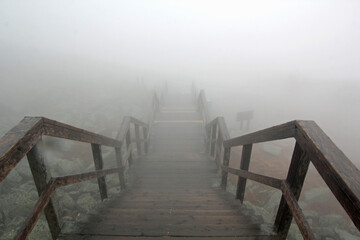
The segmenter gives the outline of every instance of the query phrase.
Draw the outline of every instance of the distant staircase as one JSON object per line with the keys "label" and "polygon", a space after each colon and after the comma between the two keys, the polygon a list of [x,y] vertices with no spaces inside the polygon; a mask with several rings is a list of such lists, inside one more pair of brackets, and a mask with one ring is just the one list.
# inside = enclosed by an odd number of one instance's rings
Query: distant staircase
{"label": "distant staircase", "polygon": [[[360,172],[331,141],[313,121],[294,121],[235,138],[230,138],[224,118],[220,117],[211,120],[204,91],[198,93],[195,88],[190,92],[177,95],[164,92],[154,95],[147,123],[131,117],[125,117],[116,140],[109,138],[45,118],[26,118],[0,139],[0,181],[2,181],[23,157],[27,154],[29,162],[40,197],[32,213],[17,235],[15,239],[26,239],[35,225],[42,212],[44,212],[54,239],[90,239],[94,240],[133,239],[286,239],[293,216],[305,240],[315,238],[297,202],[311,160],[356,226],[360,230]],[[102,199],[107,199],[106,174],[118,174],[122,191],[119,195],[105,202],[96,212],[89,213],[89,217],[70,232],[62,232],[51,198],[56,189],[68,185],[97,178]],[[94,172],[54,178],[49,175],[44,164],[41,148],[41,135],[46,135],[90,143],[92,147],[95,168]],[[248,172],[253,144],[285,138],[295,138],[296,142],[287,179],[279,179],[254,173]],[[250,215],[242,208],[247,178],[280,190],[283,193],[274,225],[270,230],[258,217]],[[115,148],[117,168],[103,169],[101,145]],[[240,169],[229,168],[231,147],[242,146],[242,155]],[[235,197],[226,191],[228,173],[239,176]],[[133,156],[135,148],[138,157]]]}

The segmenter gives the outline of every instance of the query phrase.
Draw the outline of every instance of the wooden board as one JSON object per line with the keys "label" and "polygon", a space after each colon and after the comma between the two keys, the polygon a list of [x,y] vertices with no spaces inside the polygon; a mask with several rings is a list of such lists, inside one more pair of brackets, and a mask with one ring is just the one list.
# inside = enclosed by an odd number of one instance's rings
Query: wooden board
{"label": "wooden board", "polygon": [[[118,196],[105,204],[99,211],[88,216],[87,220],[79,224],[79,230],[68,235],[64,235],[61,239],[128,239],[170,239],[204,239],[210,237],[214,239],[275,239],[261,230],[261,222],[255,221],[253,217],[247,216],[243,212],[241,203],[233,196],[217,187],[213,187],[215,182],[219,186],[220,180],[215,163],[204,154],[205,146],[203,138],[201,125],[177,122],[171,124],[159,121],[152,129],[149,150],[149,154],[138,159],[134,163],[130,169],[128,176],[128,190],[124,191]],[[183,120],[190,121],[199,119],[199,113],[166,112],[154,117],[155,119],[166,120]]]}

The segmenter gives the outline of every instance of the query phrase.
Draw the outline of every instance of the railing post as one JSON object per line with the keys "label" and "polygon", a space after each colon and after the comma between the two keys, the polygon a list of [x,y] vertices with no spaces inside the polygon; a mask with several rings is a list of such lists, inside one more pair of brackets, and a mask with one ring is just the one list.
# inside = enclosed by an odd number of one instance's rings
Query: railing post
{"label": "railing post", "polygon": [[[223,165],[225,166],[229,166],[229,164],[231,153],[231,149],[230,147],[226,147],[225,149],[224,147],[223,161]],[[228,175],[229,174],[225,171],[222,171],[221,186],[222,189],[226,190]]]}
{"label": "railing post", "polygon": [[217,137],[218,136],[216,141],[215,154],[215,160],[218,166],[218,168],[220,168],[222,163],[221,164],[221,159],[222,143],[222,138],[220,132],[220,128],[218,128],[218,133]]}
{"label": "railing post", "polygon": [[119,179],[121,190],[125,190],[126,188],[125,178],[124,174],[125,168],[122,161],[122,156],[121,147],[116,147],[115,150],[115,154],[118,168],[120,168],[119,175]]}
{"label": "railing post", "polygon": [[132,165],[132,153],[131,149],[129,150],[129,148],[131,144],[131,140],[130,127],[129,128],[126,134],[126,147],[127,151],[130,151],[128,152],[129,156],[128,161],[129,162],[129,166]]}
{"label": "railing post", "polygon": [[211,127],[207,125],[205,125],[206,137],[206,153],[209,154],[210,154],[211,144]]}
{"label": "railing post", "polygon": [[[93,144],[93,143],[91,144],[93,157],[95,168],[95,170],[102,170],[103,168],[103,160],[102,156],[101,147],[99,144]],[[97,178],[99,188],[100,196],[102,201],[107,198],[108,198],[107,192],[107,188],[105,178],[105,176]]]}
{"label": "railing post", "polygon": [[[299,199],[303,184],[306,176],[310,161],[306,153],[303,151],[298,143],[296,143],[292,157],[291,163],[289,169],[287,179],[290,189],[294,195],[297,201]],[[291,211],[286,202],[284,196],[282,196],[278,210],[275,222],[276,229],[280,239],[286,239],[293,217]]]}
{"label": "railing post", "polygon": [[135,134],[137,149],[138,155],[141,155],[142,154],[141,147],[140,137],[139,126],[138,124],[135,124]]}
{"label": "railing post", "polygon": [[[45,165],[43,151],[43,144],[41,138],[34,147],[27,153],[27,157],[30,167],[34,180],[39,196],[41,195],[45,188],[47,184],[47,180],[51,178],[50,174],[47,171]],[[55,240],[59,234],[61,230],[60,226],[60,222],[57,216],[53,201],[53,199],[50,199],[44,211],[52,237]]]}
{"label": "railing post", "polygon": [[[252,150],[252,144],[248,144],[243,146],[242,153],[241,161],[240,165],[240,169],[248,171],[250,163],[251,154]],[[246,178],[238,177],[237,190],[236,195],[236,199],[238,199],[243,203],[245,192],[247,179]]]}
{"label": "railing post", "polygon": [[149,142],[147,141],[149,141],[148,136],[148,128],[144,126],[141,128],[143,128],[144,144],[145,154],[149,153],[148,152],[148,146]]}
{"label": "railing post", "polygon": [[216,130],[217,124],[213,124],[211,132],[210,145],[210,156],[214,157],[215,149],[215,144],[216,134]]}

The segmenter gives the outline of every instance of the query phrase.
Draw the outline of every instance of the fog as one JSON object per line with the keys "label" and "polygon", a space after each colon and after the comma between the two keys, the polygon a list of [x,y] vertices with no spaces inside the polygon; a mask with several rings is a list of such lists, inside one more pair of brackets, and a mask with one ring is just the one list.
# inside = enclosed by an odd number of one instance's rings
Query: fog
{"label": "fog", "polygon": [[[212,117],[224,116],[232,137],[247,133],[239,130],[236,114],[242,111],[255,111],[249,131],[255,131],[297,119],[314,120],[359,168],[360,166],[360,149],[357,145],[360,141],[360,1],[356,0],[293,0],[255,0],[251,1],[215,0],[172,1],[160,0],[115,1],[83,0],[74,1],[66,0],[40,1],[34,0],[0,0],[0,137],[4,134],[25,116],[44,116],[114,138],[124,115],[131,115],[146,121],[152,89],[161,89],[166,82],[170,92],[190,91],[193,83],[197,89],[204,89],[209,102]],[[0,226],[8,220],[0,210]],[[53,156],[64,162],[69,161],[57,153]],[[20,180],[10,181],[10,187],[17,186]],[[110,149],[104,154],[110,156]]]}
{"label": "fog", "polygon": [[[149,89],[163,81],[188,82],[195,81],[198,88],[204,88],[218,111],[214,115],[226,114],[228,122],[234,121],[236,112],[246,109],[256,110],[253,130],[296,119],[311,119],[317,121],[352,160],[357,162],[359,152],[356,148],[360,133],[357,124],[359,120],[360,34],[360,3],[355,1],[216,1],[25,1],[1,0],[0,5],[0,98],[2,108],[18,112],[18,115],[52,115],[49,110],[58,111],[59,105],[79,105],[89,103],[97,98],[104,102],[116,99],[116,90],[109,93],[109,89],[136,89],[133,84],[144,85]],[[109,99],[101,99],[102,93]]]}

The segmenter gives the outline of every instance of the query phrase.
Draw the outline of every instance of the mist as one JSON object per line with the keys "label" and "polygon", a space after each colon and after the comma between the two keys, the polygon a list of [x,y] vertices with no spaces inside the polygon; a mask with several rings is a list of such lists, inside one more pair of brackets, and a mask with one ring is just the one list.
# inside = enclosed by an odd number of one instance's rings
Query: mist
{"label": "mist", "polygon": [[[357,124],[359,117],[360,37],[359,1],[221,1],[132,1],[85,1],[4,1],[0,2],[0,98],[2,106],[13,110],[26,109],[20,115],[44,114],[43,99],[63,101],[65,92],[73,92],[66,97],[78,102],[84,95],[91,99],[105,92],[110,88],[127,89],[127,84],[140,83],[151,88],[160,81],[196,82],[199,88],[204,88],[217,106],[229,114],[229,121],[233,121],[230,116],[244,109],[256,109],[254,130],[294,119],[309,119],[317,121],[341,148],[356,162],[359,153],[356,149],[360,134]],[[88,92],[98,92],[90,97]],[[56,108],[52,105],[46,108]],[[212,89],[216,90],[212,96]]]}
{"label": "mist", "polygon": [[[26,116],[43,116],[114,138],[124,116],[129,114],[145,121],[152,89],[158,89],[166,83],[172,91],[190,91],[193,83],[198,89],[204,89],[208,98],[212,117],[224,116],[233,137],[297,119],[314,120],[356,166],[360,168],[360,149],[357,145],[360,141],[360,29],[360,2],[356,0],[339,1],[335,0],[302,1],[268,0],[243,1],[225,0],[166,1],[162,0],[115,1],[81,0],[77,1],[63,0],[48,1],[0,0],[0,137]],[[254,116],[248,132],[241,132],[235,116],[239,111],[254,111]]]}

